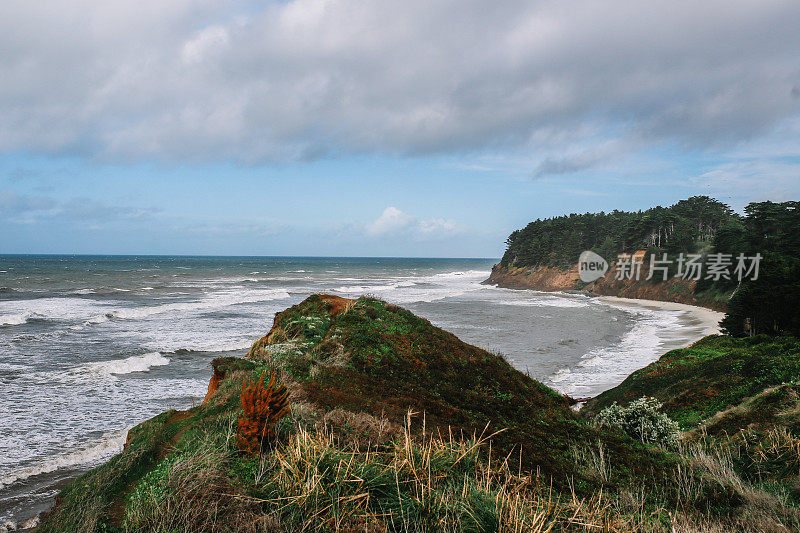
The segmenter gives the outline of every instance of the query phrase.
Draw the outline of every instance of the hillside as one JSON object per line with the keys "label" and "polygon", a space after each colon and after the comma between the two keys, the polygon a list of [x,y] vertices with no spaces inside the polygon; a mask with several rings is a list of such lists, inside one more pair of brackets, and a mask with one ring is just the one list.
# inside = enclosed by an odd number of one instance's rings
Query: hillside
{"label": "hillside", "polygon": [[742,479],[796,505],[800,502],[800,371],[800,340],[792,337],[771,337],[762,335],[740,339],[723,336],[709,336],[687,348],[670,351],[655,362],[629,376],[624,382],[593,399],[581,411],[588,419],[615,403],[625,405],[642,396],[653,397],[663,402],[662,410],[688,431],[686,443],[694,443],[707,453],[723,458],[728,468]]}
{"label": "hillside", "polygon": [[[686,525],[710,520],[746,529],[751,504],[735,486],[670,451],[640,443],[615,430],[598,428],[571,409],[569,400],[511,367],[503,358],[470,345],[401,308],[375,299],[345,300],[317,294],[276,315],[273,328],[242,358],[216,359],[205,402],[185,412],[166,412],[131,429],[124,452],[64,488],[54,509],[45,519],[40,531],[293,531],[305,529],[337,531],[480,531],[667,530],[679,517]],[[274,439],[259,455],[239,451],[244,387],[274,370],[287,391],[291,416],[277,422]]]}
{"label": "hillside", "polygon": [[685,428],[691,428],[720,411],[733,407],[767,388],[800,379],[800,341],[792,337],[774,338],[763,336],[737,339],[726,336],[709,336],[684,349],[672,350],[653,363],[633,373],[620,384],[591,400],[583,409],[588,413],[596,413],[614,402],[625,404],[641,396],[655,397],[663,403],[663,410]]}

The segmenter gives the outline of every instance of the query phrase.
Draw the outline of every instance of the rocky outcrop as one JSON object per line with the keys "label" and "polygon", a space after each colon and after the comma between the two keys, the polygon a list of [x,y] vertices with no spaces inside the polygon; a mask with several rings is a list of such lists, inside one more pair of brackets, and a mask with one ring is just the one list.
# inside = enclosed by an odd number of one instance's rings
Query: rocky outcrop
{"label": "rocky outcrop", "polygon": [[695,294],[695,281],[678,278],[671,278],[666,281],[649,281],[645,279],[637,279],[617,280],[613,266],[602,278],[590,283],[585,283],[580,280],[577,265],[569,269],[547,266],[510,268],[495,264],[490,276],[484,283],[496,285],[503,288],[545,291],[579,291],[589,294],[673,302],[701,306],[720,311],[725,311],[728,295],[717,295]]}

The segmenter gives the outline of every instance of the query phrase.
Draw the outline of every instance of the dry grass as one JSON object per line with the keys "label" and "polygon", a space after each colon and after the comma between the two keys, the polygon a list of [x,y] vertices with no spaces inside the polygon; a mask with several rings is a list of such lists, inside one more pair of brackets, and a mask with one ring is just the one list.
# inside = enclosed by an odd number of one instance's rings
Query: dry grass
{"label": "dry grass", "polygon": [[[623,516],[601,492],[588,499],[557,497],[545,479],[520,472],[510,457],[492,458],[488,437],[463,440],[433,438],[414,440],[408,423],[390,445],[354,445],[323,429],[312,432],[301,430],[286,445],[275,450],[270,460],[274,466],[272,472],[260,477],[262,488],[272,496],[263,500],[275,520],[299,530],[356,531],[437,531],[450,532],[473,531],[527,532],[562,531],[640,531],[651,516],[644,514]],[[487,456],[481,460],[479,453],[482,448]]]}
{"label": "dry grass", "polygon": [[611,470],[607,453],[602,442],[599,438],[596,442],[596,447],[591,447],[573,446],[572,451],[575,464],[578,469],[585,472],[590,476],[604,483],[610,482]]}
{"label": "dry grass", "polygon": [[376,444],[385,442],[392,438],[400,433],[400,428],[385,418],[380,418],[364,412],[356,413],[342,409],[336,408],[324,414],[316,425],[318,429],[340,431],[348,434],[351,439],[359,439]]}
{"label": "dry grass", "polygon": [[[209,435],[189,452],[172,455],[142,479],[129,497],[124,528],[129,531],[234,531],[239,532],[276,531],[460,532],[471,531],[524,532],[574,531],[649,531],[653,526],[652,514],[644,512],[644,500],[632,495],[626,503],[598,492],[590,498],[556,495],[547,479],[522,472],[512,457],[493,457],[489,437],[468,439],[413,437],[409,423],[398,430],[393,440],[381,444],[341,438],[321,425],[316,431],[300,429],[285,442],[254,462],[242,463],[235,450],[235,430],[233,424],[226,435]],[[362,416],[339,413],[329,417],[363,423],[379,431],[385,431],[388,423]],[[232,474],[235,465],[251,465],[244,478]]]}
{"label": "dry grass", "polygon": [[678,470],[679,491],[681,498],[688,505],[704,495],[703,485],[711,484],[724,488],[737,497],[742,502],[734,516],[700,517],[695,514],[691,516],[679,514],[673,529],[677,532],[712,532],[723,531],[748,532],[752,531],[777,532],[800,531],[800,513],[780,495],[766,490],[740,476],[735,469],[733,452],[726,446],[700,439],[700,441],[684,445],[680,453],[688,461],[688,466]]}
{"label": "dry grass", "polygon": [[[691,503],[704,496],[704,484],[719,485],[739,494],[746,502],[735,516],[681,513],[688,505],[669,510],[659,506],[650,486],[631,487],[615,494],[599,491],[586,498],[554,492],[548,478],[522,471],[513,457],[496,457],[489,436],[464,439],[411,434],[411,416],[402,428],[392,427],[387,421],[363,414],[338,410],[328,413],[314,429],[299,427],[276,447],[253,461],[236,454],[234,421],[183,452],[170,455],[142,479],[129,496],[124,529],[130,531],[207,531],[264,532],[273,531],[456,532],[471,531],[532,532],[566,531],[647,532],[798,531],[800,523],[776,497],[757,488],[738,477],[725,450],[711,450],[696,443],[684,446],[681,453],[692,461],[678,472],[682,502]],[[573,452],[576,462],[602,479],[610,469],[608,451],[600,444]],[[351,438],[354,425],[384,437],[380,439]],[[350,439],[330,429],[338,424],[351,425]]]}

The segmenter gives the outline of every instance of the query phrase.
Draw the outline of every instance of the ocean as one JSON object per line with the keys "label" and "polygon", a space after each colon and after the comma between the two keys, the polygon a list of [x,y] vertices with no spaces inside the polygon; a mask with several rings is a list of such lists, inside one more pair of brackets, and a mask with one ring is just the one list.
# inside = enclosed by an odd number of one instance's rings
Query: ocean
{"label": "ocean", "polygon": [[496,259],[454,259],[106,256],[0,256],[0,522],[22,519],[48,507],[62,484],[121,450],[128,428],[165,410],[189,408],[203,400],[211,374],[210,361],[222,355],[243,355],[252,343],[270,329],[274,314],[318,291],[349,297],[371,295],[402,306],[469,342],[505,356],[518,369],[574,397],[592,396],[621,382],[628,374],[656,359],[662,353],[701,336],[703,326],[688,312],[609,303],[583,295],[507,290],[481,284]]}

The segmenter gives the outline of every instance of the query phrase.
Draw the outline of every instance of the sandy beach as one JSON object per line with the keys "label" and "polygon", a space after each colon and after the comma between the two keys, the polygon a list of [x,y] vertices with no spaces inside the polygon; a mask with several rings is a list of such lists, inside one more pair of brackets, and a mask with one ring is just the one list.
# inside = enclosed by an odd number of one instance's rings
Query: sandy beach
{"label": "sandy beach", "polygon": [[611,304],[625,306],[625,305],[672,311],[682,311],[686,313],[690,328],[687,333],[692,342],[705,336],[720,333],[719,322],[724,317],[724,313],[701,307],[686,304],[651,300],[622,298],[611,296],[599,296],[597,300]]}

